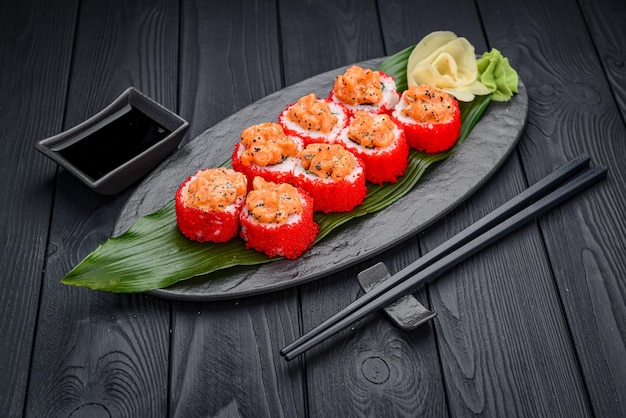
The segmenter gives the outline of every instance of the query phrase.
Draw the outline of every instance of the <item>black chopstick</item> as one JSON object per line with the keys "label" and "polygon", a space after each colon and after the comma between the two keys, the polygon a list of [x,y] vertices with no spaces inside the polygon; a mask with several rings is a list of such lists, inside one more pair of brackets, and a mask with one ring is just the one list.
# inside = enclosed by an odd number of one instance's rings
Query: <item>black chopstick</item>
{"label": "black chopstick", "polygon": [[453,251],[519,210],[523,207],[544,196],[573,175],[589,165],[590,158],[587,154],[581,154],[513,198],[452,238],[443,243],[394,275],[393,277],[386,280],[330,318],[282,349],[280,353],[284,355],[315,336],[334,323],[342,319],[369,302],[434,262],[438,259]]}
{"label": "black chopstick", "polygon": [[452,238],[437,247],[397,273],[391,278],[386,280],[321,324],[282,349],[280,353],[284,355],[315,336],[334,323],[342,319],[369,302],[447,254],[453,251],[514,213],[518,211],[523,207],[544,196],[573,175],[589,165],[590,158],[587,154],[581,154],[513,198]]}
{"label": "black chopstick", "polygon": [[459,234],[425,255],[376,287],[332,317],[284,348],[280,352],[289,361],[335,333],[359,320],[371,312],[391,303],[400,297],[435,278],[491,243],[564,201],[600,179],[606,177],[606,167],[599,166],[586,172],[555,191],[555,187],[589,164],[589,156],[581,155],[554,172]]}

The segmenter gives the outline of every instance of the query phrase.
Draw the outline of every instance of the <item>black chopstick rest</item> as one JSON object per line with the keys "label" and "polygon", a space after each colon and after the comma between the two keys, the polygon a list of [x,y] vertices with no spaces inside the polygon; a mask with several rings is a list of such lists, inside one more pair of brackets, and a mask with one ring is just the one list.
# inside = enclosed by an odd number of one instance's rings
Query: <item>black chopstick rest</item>
{"label": "black chopstick rest", "polygon": [[[403,330],[407,331],[415,329],[433,319],[437,314],[423,306],[413,295],[407,294],[384,308],[384,311],[394,324]],[[383,262],[379,262],[368,268],[362,271],[357,275],[357,279],[362,289],[366,292],[371,291],[383,282],[392,276]]]}

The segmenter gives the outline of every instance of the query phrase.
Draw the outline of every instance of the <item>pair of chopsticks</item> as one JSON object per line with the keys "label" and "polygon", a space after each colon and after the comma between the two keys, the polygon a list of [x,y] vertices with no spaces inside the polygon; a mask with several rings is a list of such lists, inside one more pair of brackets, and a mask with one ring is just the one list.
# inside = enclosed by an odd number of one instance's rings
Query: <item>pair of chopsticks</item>
{"label": "pair of chopsticks", "polygon": [[601,165],[589,169],[574,177],[589,165],[590,156],[582,154],[564,165],[461,232],[418,259],[359,298],[330,318],[282,349],[280,353],[289,361],[338,332],[346,328],[373,312],[392,303],[401,297],[428,283],[479,251],[577,194],[606,176],[607,168]]}

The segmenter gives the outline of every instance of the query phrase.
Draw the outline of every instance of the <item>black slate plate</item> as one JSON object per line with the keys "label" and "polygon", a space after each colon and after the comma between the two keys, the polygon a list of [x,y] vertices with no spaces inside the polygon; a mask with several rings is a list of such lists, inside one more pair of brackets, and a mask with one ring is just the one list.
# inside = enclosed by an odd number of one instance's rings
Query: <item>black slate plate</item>
{"label": "black slate plate", "polygon": [[[297,260],[282,260],[251,267],[235,267],[178,283],[168,288],[148,292],[161,297],[184,300],[214,300],[235,298],[275,291],[317,279],[374,256],[422,230],[439,219],[471,195],[498,169],[514,148],[524,128],[528,107],[528,99],[525,85],[520,81],[519,93],[506,103],[492,103],[470,135],[454,154],[445,160],[430,167],[412,191],[395,203],[382,211],[356,219],[336,230]],[[199,169],[221,165],[229,158],[242,130],[253,124],[277,120],[278,115],[287,105],[312,92],[321,97],[327,96],[337,75],[346,71],[344,67],[311,78],[272,94],[243,109],[207,130],[177,151],[139,185],[123,208],[114,227],[113,237],[122,234],[140,217],[156,211],[173,198],[176,190],[186,177]],[[360,62],[363,67],[375,68],[383,59]]]}

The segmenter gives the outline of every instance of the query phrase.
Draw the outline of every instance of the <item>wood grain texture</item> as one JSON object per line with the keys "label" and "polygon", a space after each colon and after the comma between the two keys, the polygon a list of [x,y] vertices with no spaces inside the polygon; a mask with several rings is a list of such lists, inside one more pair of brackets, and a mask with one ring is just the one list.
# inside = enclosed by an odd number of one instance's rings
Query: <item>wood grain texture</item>
{"label": "wood grain texture", "polygon": [[[462,266],[432,285],[430,292],[434,310],[443,313],[436,320],[441,355],[450,407],[453,414],[476,414],[514,416],[532,416],[547,410],[555,416],[586,415],[590,413],[584,385],[579,375],[576,353],[569,349],[569,334],[562,329],[566,322],[559,309],[560,299],[553,285],[550,270],[529,264],[524,258],[541,260],[542,241],[536,231],[528,228],[516,234],[516,249],[506,247],[507,242],[501,243],[473,258],[469,270],[485,273],[466,277]],[[516,159],[512,159],[483,189],[446,222],[424,235],[425,248],[431,248],[491,209],[488,196],[497,196],[498,200],[511,196],[525,187],[520,167],[515,165]],[[488,46],[504,50],[507,37],[521,32],[521,28],[510,27],[511,19],[499,19],[508,23],[501,33],[493,34],[487,29]],[[482,19],[487,12],[496,20],[499,4],[479,5]],[[554,384],[549,375],[542,372],[545,367],[554,370],[563,370],[563,378]],[[503,51],[521,71],[527,62],[509,51]],[[520,259],[510,259],[509,253],[519,254]],[[502,339],[507,339],[506,351],[502,349]],[[531,104],[536,99],[530,91]],[[453,226],[452,219],[462,225]],[[530,117],[528,124],[532,127],[533,121]],[[520,72],[525,81],[525,72]]]}
{"label": "wood grain texture", "polygon": [[296,2],[284,0],[279,2],[280,23],[285,84],[290,85],[321,73],[349,64],[379,57],[385,55],[380,35],[376,5],[373,0],[361,1],[356,0],[336,1]]}
{"label": "wood grain texture", "polygon": [[[515,239],[504,239],[473,257],[429,286],[433,309],[440,314],[436,320],[439,346],[451,411],[455,415],[474,414],[490,416],[535,416],[547,411],[553,416],[584,416],[589,413],[584,386],[579,374],[575,354],[570,346],[564,318],[559,308],[559,298],[555,290],[536,226],[531,224],[514,233]],[[443,239],[451,236],[526,187],[518,177],[504,174],[520,172],[518,160],[513,157],[501,170],[502,175],[495,176],[447,221],[426,234],[423,243],[430,250]],[[547,370],[558,370],[561,378],[555,383]]]}
{"label": "wood grain texture", "polygon": [[[109,237],[113,222],[126,194],[104,197],[93,193],[65,171],[60,171],[51,230],[49,255],[44,281],[28,397],[27,414],[33,416],[141,416],[159,416],[167,411],[169,319],[169,305],[164,301],[140,295],[120,295],[89,292],[59,284],[60,278],[99,244]],[[102,108],[129,86],[135,86],[167,107],[176,109],[178,6],[169,2],[153,3],[86,2],[81,9],[74,45],[72,70],[64,129],[73,126]]]}
{"label": "wood grain texture", "polygon": [[[577,378],[574,354],[568,348],[566,334],[558,331],[564,323],[557,310],[545,301],[519,300],[517,296],[525,288],[516,281],[508,255],[492,251],[471,259],[472,270],[485,272],[468,278],[463,275],[463,268],[459,267],[429,286],[431,309],[440,314],[435,319],[438,351],[443,371],[447,407],[452,415],[521,416],[532,416],[547,408],[552,408],[556,415],[567,414],[569,405],[576,411],[586,411],[585,399],[581,381]],[[500,203],[524,187],[524,177],[514,155],[480,191],[435,227],[421,235],[424,250],[428,251],[497,206],[490,196],[498,196]],[[468,5],[465,9],[448,5],[438,5],[446,10],[446,22],[435,16],[425,16],[418,10],[406,10],[397,14],[409,22],[419,20],[424,25],[416,25],[423,33],[415,33],[419,38],[432,30],[450,30],[469,39],[475,47],[477,55],[496,45],[484,38],[478,12]],[[538,385],[537,376],[527,371],[537,369],[542,377],[541,365],[550,362],[569,367],[574,366],[574,371],[566,372],[561,386],[548,389]],[[556,324],[547,325],[533,321],[534,312],[531,306],[538,303],[548,306],[548,318],[555,317]],[[556,350],[568,353],[564,360],[547,349],[543,353],[540,348],[546,336],[552,337],[556,333]],[[519,341],[511,342],[511,338],[518,338],[508,331],[508,327],[524,331]],[[534,249],[541,242],[536,239],[524,245],[522,252]],[[514,350],[501,350],[500,338],[507,338]],[[508,289],[504,278],[509,279],[521,289]],[[564,401],[555,403],[549,393],[558,394]],[[541,251],[532,251],[533,256],[542,257]],[[549,376],[544,374],[541,384],[549,381]],[[435,22],[439,27],[429,27],[427,22]],[[552,290],[550,301],[558,302]],[[390,28],[402,27],[398,24],[388,24]],[[544,270],[543,277],[550,277]],[[477,16],[473,20],[466,16]]]}
{"label": "wood grain texture", "polygon": [[[594,46],[602,43],[598,38],[595,43],[581,28],[585,26],[585,16],[581,15],[575,1],[545,2],[507,2],[505,16],[499,15],[494,10],[504,5],[500,2],[484,2],[480,8],[487,11],[483,17],[489,38],[498,40],[504,53],[520,64],[520,73],[529,84],[531,102],[527,135],[520,144],[523,166],[531,182],[572,156],[583,151],[591,155],[593,161],[609,166],[609,176],[603,183],[541,220],[542,237],[546,245],[557,289],[571,331],[580,365],[591,399],[592,412],[599,416],[619,416],[626,408],[626,395],[620,382],[626,381],[626,284],[624,277],[626,254],[626,226],[623,217],[616,216],[615,207],[626,207],[623,189],[625,174],[623,160],[626,155],[624,122],[613,98],[611,83],[599,62],[589,58],[601,55]],[[611,27],[622,28],[620,14],[602,14]],[[624,51],[624,37],[613,43]]]}
{"label": "wood grain texture", "polygon": [[181,3],[185,26],[181,32],[180,115],[191,123],[186,138],[191,140],[211,126],[249,104],[281,88],[281,67],[279,57],[279,41],[276,5],[267,0],[216,2],[205,2],[186,0]]}
{"label": "wood grain texture", "polygon": [[591,34],[592,41],[597,52],[623,119],[626,119],[626,41],[626,27],[623,23],[626,19],[626,3],[612,0],[592,1],[584,0],[579,2],[583,14],[583,18]]}
{"label": "wood grain texture", "polygon": [[0,185],[0,240],[2,247],[0,256],[0,414],[7,416],[20,416],[24,407],[35,327],[54,191],[53,182],[56,166],[34,150],[35,142],[61,130],[70,63],[73,29],[76,19],[77,2],[73,0],[41,5],[39,1],[0,2],[0,61],[4,64],[0,75],[0,157],[0,175],[3,180]]}
{"label": "wood grain texture", "polygon": [[[298,332],[296,289],[262,297],[215,303],[174,303],[173,311],[170,415],[183,417],[194,416],[238,416],[283,417],[306,416],[306,408],[299,365],[295,362],[287,363],[277,354],[280,348],[295,338]],[[280,65],[277,11],[272,1],[234,2],[201,2],[188,1],[183,4],[182,36],[184,47],[181,53],[181,115],[191,121],[193,132],[200,132],[226,116],[280,88]]]}
{"label": "wood grain texture", "polygon": [[274,292],[269,295],[229,301],[206,303],[174,303],[174,312],[172,356],[172,394],[170,415],[175,417],[212,416],[294,417],[307,415],[301,383],[302,377],[298,362],[285,362],[277,351],[295,337],[297,322],[297,306],[294,302],[294,292]]}
{"label": "wood grain texture", "polygon": [[[371,416],[382,417],[405,416],[445,416],[445,399],[434,339],[434,328],[429,324],[409,333],[399,330],[381,311],[371,315],[331,338],[305,354],[311,416]],[[317,325],[363,294],[356,279],[358,272],[380,261],[384,262],[392,273],[399,270],[415,259],[419,251],[417,239],[409,239],[399,248],[395,248],[375,257],[369,262],[361,263],[340,273],[305,286],[302,293],[303,317],[305,331]],[[424,294],[418,294],[420,301],[428,307],[428,301]]]}
{"label": "wood grain texture", "polygon": [[459,36],[466,37],[475,47],[477,53],[486,49],[484,35],[480,26],[480,17],[477,7],[471,2],[462,2],[449,0],[433,2],[426,7],[422,7],[417,3],[401,0],[379,0],[378,4],[382,36],[384,40],[386,55],[391,55],[417,43],[426,35],[435,31],[451,31]]}

